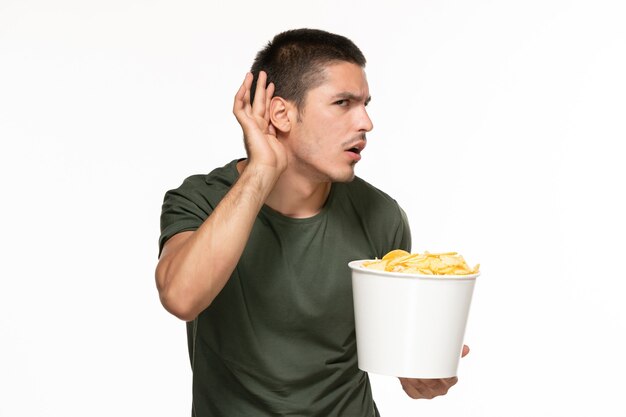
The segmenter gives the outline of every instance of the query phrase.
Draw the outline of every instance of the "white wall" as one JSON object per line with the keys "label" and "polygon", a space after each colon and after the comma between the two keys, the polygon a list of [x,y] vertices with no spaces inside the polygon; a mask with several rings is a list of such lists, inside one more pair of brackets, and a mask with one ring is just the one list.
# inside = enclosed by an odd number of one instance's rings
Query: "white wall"
{"label": "white wall", "polygon": [[625,6],[619,1],[392,1],[244,2],[156,1],[0,0],[0,177],[1,209],[0,330],[0,416],[34,416],[189,415],[190,379],[184,325],[161,309],[153,281],[162,195],[192,173],[202,173],[244,154],[239,128],[231,112],[232,98],[255,54],[276,32],[295,27],[316,27],[344,34],[354,40],[368,57],[367,73],[373,100],[369,111],[375,126],[357,173],[397,198],[411,218],[415,251],[457,250],[482,267],[465,339],[473,351],[460,363],[460,381],[447,396],[430,401],[409,400],[393,377],[372,376],[376,399],[384,416],[624,416],[626,407],[618,398],[624,385],[626,312],[624,308],[624,151],[617,145],[626,138],[626,53]]}

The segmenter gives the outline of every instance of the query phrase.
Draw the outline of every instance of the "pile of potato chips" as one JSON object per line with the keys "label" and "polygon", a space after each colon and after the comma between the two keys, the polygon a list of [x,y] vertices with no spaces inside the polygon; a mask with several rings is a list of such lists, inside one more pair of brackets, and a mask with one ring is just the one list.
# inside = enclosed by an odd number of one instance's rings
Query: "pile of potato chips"
{"label": "pile of potato chips", "polygon": [[399,249],[388,252],[382,259],[364,262],[362,266],[372,269],[390,272],[397,272],[430,275],[467,275],[479,273],[479,263],[473,269],[468,266],[463,257],[456,252],[434,253],[425,252],[421,254],[417,253],[412,254],[406,251]]}

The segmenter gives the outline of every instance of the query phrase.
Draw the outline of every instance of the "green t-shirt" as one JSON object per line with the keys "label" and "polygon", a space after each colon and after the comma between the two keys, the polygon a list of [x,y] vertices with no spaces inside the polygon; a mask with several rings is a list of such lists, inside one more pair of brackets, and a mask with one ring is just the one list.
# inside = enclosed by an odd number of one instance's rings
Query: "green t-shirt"
{"label": "green t-shirt", "polygon": [[[366,417],[378,415],[373,399],[367,374],[357,368],[355,329],[350,271],[347,265],[352,260],[379,257],[396,248],[410,249],[410,233],[405,214],[392,198],[357,177],[351,183],[334,183],[324,208],[317,215],[302,220],[286,217],[265,206],[259,212],[243,254],[229,281],[207,309],[187,325],[189,349],[193,373],[193,415],[201,417],[317,416]],[[210,214],[238,177],[235,160],[207,175],[197,175],[187,178],[179,188],[166,192],[161,219],[160,249],[168,238],[179,232],[197,229]]]}

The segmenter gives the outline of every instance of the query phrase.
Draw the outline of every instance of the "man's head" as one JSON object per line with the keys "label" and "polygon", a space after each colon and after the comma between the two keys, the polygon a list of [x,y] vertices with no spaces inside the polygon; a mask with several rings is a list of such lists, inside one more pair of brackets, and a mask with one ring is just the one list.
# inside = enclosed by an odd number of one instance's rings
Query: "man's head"
{"label": "man's head", "polygon": [[326,66],[333,63],[346,62],[365,67],[366,60],[359,48],[351,41],[345,37],[320,30],[312,29],[298,29],[286,31],[277,35],[258,53],[250,71],[254,74],[254,82],[251,89],[252,99],[254,95],[257,77],[260,71],[265,71],[268,76],[268,83],[273,82],[275,86],[274,95],[294,103],[298,109],[302,110],[306,95],[309,90],[318,86],[324,81],[325,74],[323,70]]}
{"label": "man's head", "polygon": [[[251,70],[256,81],[261,70],[267,73],[268,82],[274,83],[275,89],[269,105],[268,115],[271,125],[275,128],[278,139],[287,150],[288,158],[288,171],[293,178],[301,178],[314,183],[327,182],[345,182],[354,179],[354,166],[361,158],[361,152],[366,144],[366,134],[374,127],[365,108],[371,99],[364,69],[365,59],[359,49],[345,37],[318,30],[300,29],[279,34],[258,54]],[[251,95],[256,89],[256,82],[251,89]]]}

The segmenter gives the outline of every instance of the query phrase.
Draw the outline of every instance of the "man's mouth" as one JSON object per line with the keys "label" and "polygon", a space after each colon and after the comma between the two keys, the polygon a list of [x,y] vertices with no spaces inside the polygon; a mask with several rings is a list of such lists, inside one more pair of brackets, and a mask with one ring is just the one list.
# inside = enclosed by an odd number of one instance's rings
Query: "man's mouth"
{"label": "man's mouth", "polygon": [[359,156],[362,151],[365,148],[366,144],[365,140],[363,140],[353,144],[348,148],[345,151],[353,153]]}

